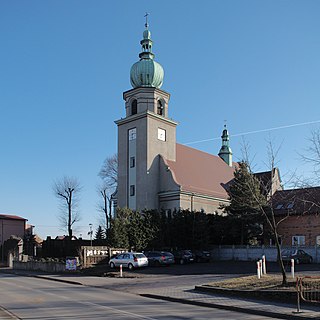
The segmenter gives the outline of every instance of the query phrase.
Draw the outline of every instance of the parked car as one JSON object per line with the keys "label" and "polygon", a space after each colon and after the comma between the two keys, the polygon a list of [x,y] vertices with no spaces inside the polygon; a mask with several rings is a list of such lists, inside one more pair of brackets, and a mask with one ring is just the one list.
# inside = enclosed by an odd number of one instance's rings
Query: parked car
{"label": "parked car", "polygon": [[194,262],[194,258],[192,253],[191,250],[178,250],[173,252],[174,258],[176,263],[182,264]]}
{"label": "parked car", "polygon": [[149,251],[144,253],[148,259],[150,265],[158,266],[165,265],[167,266],[173,264],[174,262],[174,257],[172,253],[163,251]]}
{"label": "parked car", "polygon": [[194,252],[193,250],[193,255],[196,262],[209,262],[211,257],[210,254],[210,252],[205,250],[195,250]]}
{"label": "parked car", "polygon": [[126,252],[118,254],[117,255],[109,260],[109,266],[112,268],[119,267],[121,264],[123,267],[127,267],[131,270],[135,268],[148,266],[148,259],[143,253],[129,252]]}
{"label": "parked car", "polygon": [[294,258],[295,264],[306,263],[312,263],[313,259],[311,255],[307,254],[304,250],[300,249],[294,249],[290,250],[283,250],[281,254],[283,262],[290,262],[292,258],[293,260]]}

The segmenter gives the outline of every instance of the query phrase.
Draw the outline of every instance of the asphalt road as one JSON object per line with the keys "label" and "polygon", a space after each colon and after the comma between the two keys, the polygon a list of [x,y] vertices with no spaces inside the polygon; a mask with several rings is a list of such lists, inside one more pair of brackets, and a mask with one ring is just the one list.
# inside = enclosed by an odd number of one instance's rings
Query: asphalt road
{"label": "asphalt road", "polygon": [[[269,318],[222,310],[188,305],[145,298],[134,294],[102,288],[81,286],[46,280],[29,277],[18,276],[11,274],[0,274],[0,305],[16,316],[10,319],[42,319],[46,320],[53,319],[141,319],[151,320],[156,319],[162,320],[169,319],[173,320],[178,319],[253,319],[260,320]],[[0,309],[0,319],[9,319],[9,315]]]}

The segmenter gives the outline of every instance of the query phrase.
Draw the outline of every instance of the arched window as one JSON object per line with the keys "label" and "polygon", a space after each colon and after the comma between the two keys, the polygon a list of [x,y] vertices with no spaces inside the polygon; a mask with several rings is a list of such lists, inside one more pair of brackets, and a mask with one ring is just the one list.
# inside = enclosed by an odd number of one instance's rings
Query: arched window
{"label": "arched window", "polygon": [[131,106],[131,115],[133,115],[137,114],[137,100],[133,100]]}
{"label": "arched window", "polygon": [[157,105],[157,114],[160,115],[164,115],[164,109],[163,102],[160,100],[158,100]]}

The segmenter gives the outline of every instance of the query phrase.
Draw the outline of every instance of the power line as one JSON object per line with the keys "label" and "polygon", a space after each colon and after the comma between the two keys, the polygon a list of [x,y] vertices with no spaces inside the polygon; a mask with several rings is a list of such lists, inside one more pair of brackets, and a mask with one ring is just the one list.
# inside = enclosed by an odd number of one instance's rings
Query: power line
{"label": "power line", "polygon": [[[307,122],[294,124],[281,126],[277,127],[267,128],[269,129],[263,129],[252,131],[245,132],[236,134],[231,134],[230,137],[234,137],[247,135],[252,134],[277,130],[294,127],[300,126],[313,124],[320,123],[320,120],[315,120],[317,121],[313,121]],[[205,142],[221,139],[221,137],[217,137],[213,138],[195,141],[184,143],[184,145],[190,145]]]}

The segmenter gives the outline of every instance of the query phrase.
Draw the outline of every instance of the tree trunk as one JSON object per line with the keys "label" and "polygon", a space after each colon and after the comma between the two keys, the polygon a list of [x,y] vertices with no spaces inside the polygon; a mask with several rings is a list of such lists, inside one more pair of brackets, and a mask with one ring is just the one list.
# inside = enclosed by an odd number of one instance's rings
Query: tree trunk
{"label": "tree trunk", "polygon": [[278,237],[278,234],[276,229],[274,229],[275,242],[276,244],[278,259],[278,264],[279,264],[282,275],[282,286],[286,286],[287,284],[287,278],[286,273],[283,262],[281,254],[281,249]]}
{"label": "tree trunk", "polygon": [[68,207],[68,234],[71,241],[72,239],[72,191],[69,190],[70,198],[69,196]]}

